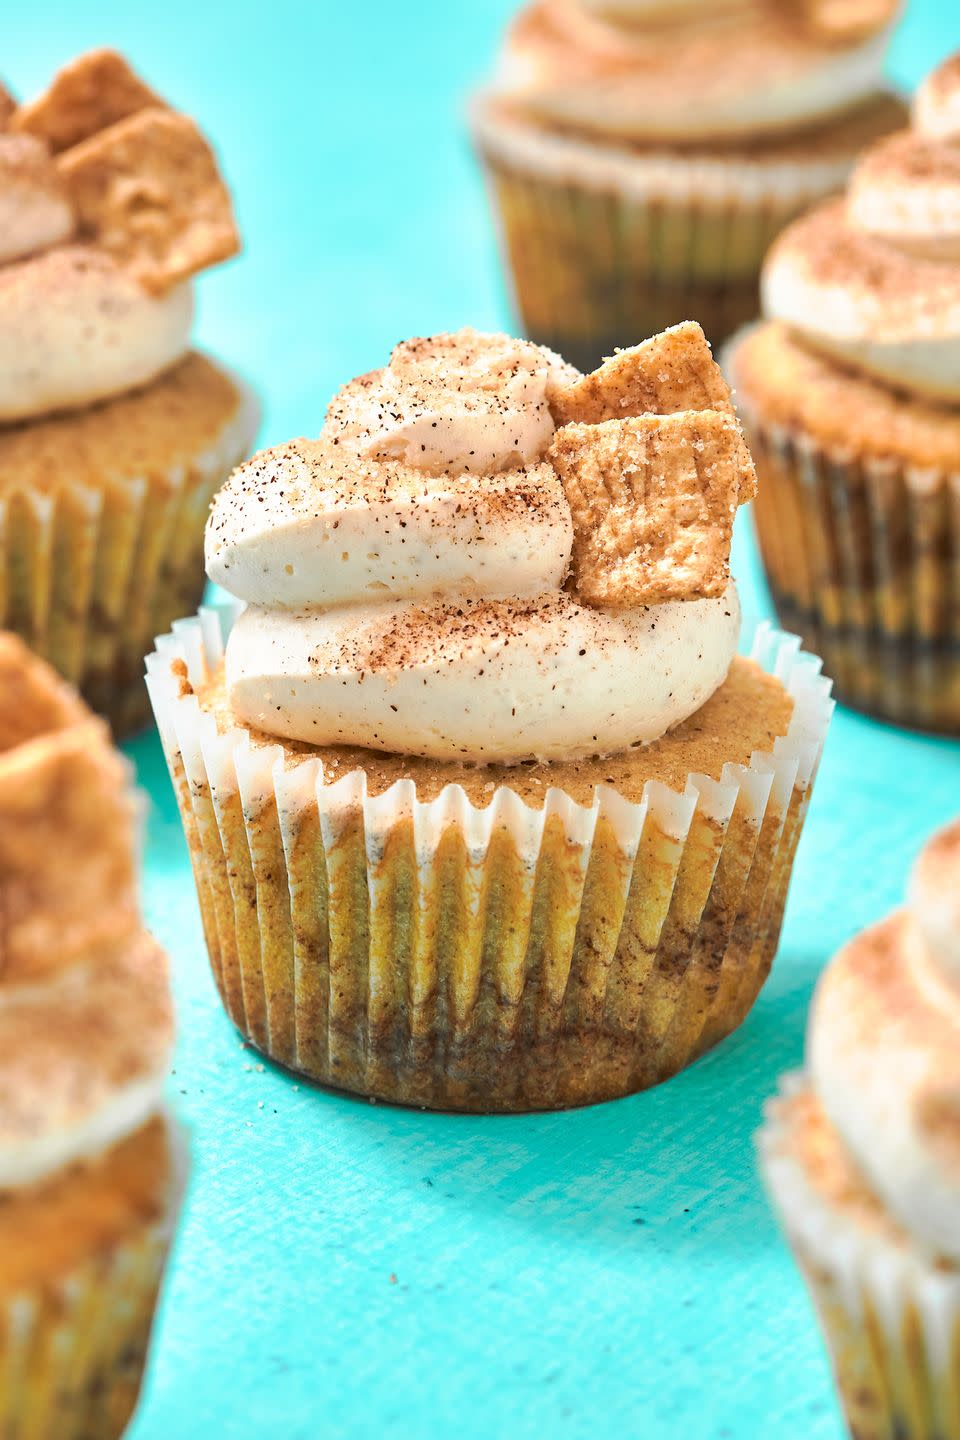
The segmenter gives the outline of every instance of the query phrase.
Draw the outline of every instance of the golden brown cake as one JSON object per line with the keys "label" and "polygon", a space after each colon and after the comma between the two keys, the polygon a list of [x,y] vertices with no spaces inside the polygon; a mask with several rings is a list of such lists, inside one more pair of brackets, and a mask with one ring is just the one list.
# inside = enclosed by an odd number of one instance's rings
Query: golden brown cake
{"label": "golden brown cake", "polygon": [[813,202],[841,188],[859,151],[904,124],[905,108],[882,83],[883,51],[898,5],[881,0],[827,20],[824,7],[784,5],[778,0],[743,0],[722,7],[701,1],[669,6],[645,0],[606,5],[587,0],[532,0],[509,27],[494,81],[470,108],[475,143],[487,173],[519,315],[526,333],[588,369],[613,349],[693,315],[716,344],[757,313],[757,280],[764,253],[780,230]]}
{"label": "golden brown cake", "polygon": [[843,199],[827,203],[790,227],[775,244],[764,267],[764,321],[731,344],[727,366],[762,479],[755,514],[763,560],[780,618],[821,653],[841,698],[884,719],[953,734],[960,733],[960,612],[956,557],[960,543],[960,134],[945,134],[952,85],[960,92],[955,60],[934,74],[918,94],[914,127],[866,152]]}
{"label": "golden brown cake", "polygon": [[[253,457],[215,499],[207,532],[207,573],[247,604],[206,613],[161,640],[148,662],[148,682],[189,842],[209,953],[224,1007],[244,1035],[277,1061],[344,1089],[401,1102],[465,1110],[535,1110],[609,1099],[664,1079],[721,1039],[746,1015],[773,961],[793,857],[829,718],[829,691],[812,660],[776,635],[760,635],[753,660],[735,657],[740,607],[726,573],[732,509],[753,492],[754,472],[730,413],[730,398],[700,329],[694,324],[620,356],[591,377],[580,376],[551,352],[505,337],[465,331],[397,346],[389,367],[349,383],[316,440],[300,439]],[[617,509],[582,503],[590,476],[567,452],[554,464],[566,434],[589,472],[591,453],[613,448],[628,458],[605,466],[604,484]],[[581,541],[622,514],[616,567]],[[677,538],[687,523],[717,564],[689,565]],[[666,486],[671,499],[654,524],[631,524]],[[704,427],[733,427],[737,444],[705,447]],[[629,443],[639,425],[657,439],[652,455],[636,453]]]}
{"label": "golden brown cake", "polygon": [[214,362],[190,351],[191,276],[235,253],[238,243],[230,202],[213,153],[193,122],[156,97],[115,51],[94,51],[70,63],[38,98],[7,109],[0,120],[0,626],[14,630],[57,667],[120,732],[136,727],[147,710],[138,661],[151,638],[202,595],[201,534],[211,495],[252,441],[257,409],[247,388]]}
{"label": "golden brown cake", "polygon": [[790,1076],[769,1108],[760,1139],[762,1165],[771,1195],[815,1301],[851,1434],[866,1440],[924,1437],[953,1440],[960,1435],[960,965],[960,823],[935,835],[917,864],[907,908],[860,934],[835,957],[820,981],[811,1016],[805,1075]]}
{"label": "golden brown cake", "polygon": [[182,1186],[182,1145],[164,1111],[162,1095],[172,1040],[172,1016],[165,957],[141,925],[136,895],[134,798],[125,761],[111,748],[104,724],[13,635],[0,632],[0,1376],[0,1433],[56,1440],[118,1440],[136,1404],[162,1271]]}

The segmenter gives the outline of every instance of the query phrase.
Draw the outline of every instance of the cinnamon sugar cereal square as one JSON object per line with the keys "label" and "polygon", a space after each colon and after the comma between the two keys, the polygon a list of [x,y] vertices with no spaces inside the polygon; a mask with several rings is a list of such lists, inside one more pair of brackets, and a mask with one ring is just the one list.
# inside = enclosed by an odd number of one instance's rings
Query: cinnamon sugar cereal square
{"label": "cinnamon sugar cereal square", "polygon": [[56,74],[46,91],[34,100],[20,106],[12,117],[11,128],[32,133],[46,140],[54,152],[65,150],[146,107],[161,107],[165,104],[134,72],[124,57],[114,50],[104,48],[91,51],[74,59]]}
{"label": "cinnamon sugar cereal square", "polygon": [[700,325],[689,320],[670,328],[630,348],[617,351],[596,370],[558,391],[551,406],[557,425],[573,422],[598,423],[611,419],[623,419],[646,413],[661,414],[694,409],[732,410],[730,392]]}
{"label": "cinnamon sugar cereal square", "polygon": [[579,597],[588,604],[617,608],[720,596],[729,581],[729,555],[733,521],[740,497],[741,478],[748,461],[740,428],[730,413],[707,409],[567,426],[558,431],[548,454],[562,480],[574,520],[573,575]]}
{"label": "cinnamon sugar cereal square", "polygon": [[166,109],[144,109],[74,147],[58,159],[76,213],[81,234],[109,252],[148,288],[158,292],[237,252],[239,242],[229,196],[212,150],[192,120]]}

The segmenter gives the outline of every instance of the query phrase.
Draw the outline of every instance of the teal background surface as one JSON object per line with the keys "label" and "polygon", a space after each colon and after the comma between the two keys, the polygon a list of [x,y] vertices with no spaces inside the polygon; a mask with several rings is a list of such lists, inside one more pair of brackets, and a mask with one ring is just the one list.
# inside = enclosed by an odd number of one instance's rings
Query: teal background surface
{"label": "teal background surface", "polygon": [[[181,1036],[170,1093],[192,1133],[193,1178],[143,1401],[130,1440],[315,1440],[319,1437],[642,1437],[646,1440],[839,1440],[842,1431],[813,1314],[757,1182],[751,1138],[778,1074],[800,1062],[807,1004],[817,974],[839,943],[900,900],[907,867],[927,832],[960,808],[960,745],[899,732],[841,710],[837,714],[799,855],[781,949],[770,982],[741,1032],[667,1087],[621,1102],[556,1116],[482,1119],[404,1112],[313,1089],[246,1051],[219,1007],[208,971],[185,845],[156,737],[144,736],[127,747],[151,796],[144,895],[149,921],[173,958]],[[160,6],[62,1],[2,8],[2,68],[28,94],[63,60],[95,42],[125,48],[159,90],[196,115],[217,141],[235,192],[247,247],[242,259],[201,280],[198,337],[252,379],[265,399],[263,443],[317,431],[329,393],[348,377],[382,363],[396,339],[465,323],[491,328],[510,324],[485,198],[460,126],[463,93],[483,74],[510,6],[505,0],[219,5],[171,0]],[[915,0],[895,42],[890,73],[908,85],[960,40],[958,0]],[[740,531],[736,559],[746,613],[769,614],[748,528]]]}

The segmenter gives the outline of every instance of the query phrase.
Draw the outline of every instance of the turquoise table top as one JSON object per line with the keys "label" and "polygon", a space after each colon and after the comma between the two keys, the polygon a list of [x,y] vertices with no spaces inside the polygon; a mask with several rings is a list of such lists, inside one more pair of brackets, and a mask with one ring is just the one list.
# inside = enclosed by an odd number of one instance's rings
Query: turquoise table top
{"label": "turquoise table top", "polygon": [[[523,1118],[464,1118],[388,1109],[310,1087],[246,1051],[218,1005],[206,959],[185,845],[156,736],[145,735],[127,746],[151,799],[144,888],[148,920],[173,957],[181,1036],[170,1093],[192,1134],[193,1182],[157,1333],[151,1375],[129,1440],[316,1440],[320,1436],[507,1437],[616,1435],[685,1440],[839,1440],[842,1430],[818,1333],[802,1284],[772,1220],[755,1169],[751,1138],[777,1075],[800,1062],[810,988],[833,950],[859,927],[899,902],[908,865],[926,834],[960,808],[960,745],[902,732],[838,711],[800,849],[783,938],[772,977],[743,1029],[684,1075],[649,1094],[578,1112]],[[495,329],[510,324],[482,187],[460,127],[462,93],[482,74],[511,5],[504,0],[435,0],[207,5],[181,0],[153,6],[51,0],[4,9],[2,67],[28,93],[62,60],[95,42],[117,44],[216,137],[236,192],[247,248],[242,259],[200,282],[199,337],[254,381],[265,398],[264,443],[317,431],[328,394],[346,378],[381,363],[396,339],[468,323]],[[914,0],[893,51],[892,74],[910,84],[960,39],[956,0]],[[738,536],[738,569],[746,612],[769,613],[747,528]]]}

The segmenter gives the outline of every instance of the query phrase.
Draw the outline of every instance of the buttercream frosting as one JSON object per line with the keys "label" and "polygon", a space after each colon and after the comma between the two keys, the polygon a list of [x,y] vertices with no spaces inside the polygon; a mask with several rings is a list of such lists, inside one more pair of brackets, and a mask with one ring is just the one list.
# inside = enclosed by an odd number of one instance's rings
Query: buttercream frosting
{"label": "buttercream frosting", "polygon": [[188,352],[193,312],[192,288],[186,283],[157,296],[149,293],[107,254],[86,245],[63,245],[0,269],[0,421],[12,421],[84,406],[150,382]]}
{"label": "buttercream frosting", "polygon": [[[858,370],[919,395],[952,402],[960,400],[960,159],[955,148],[933,129],[907,131],[870,148],[853,172],[845,198],[828,202],[787,228],[769,251],[761,279],[763,309],[770,318],[783,322],[804,342]],[[945,107],[954,87],[960,92],[960,73],[950,61],[931,87]]]}
{"label": "buttercream frosting", "polygon": [[736,648],[741,614],[733,586],[720,599],[662,604],[624,612],[587,608],[559,590],[529,597],[362,606],[293,614],[249,608],[237,620],[227,646],[227,678],[234,710],[249,723],[287,738],[478,762],[567,759],[620,751],[635,743],[654,740],[701,706],[723,681]]}
{"label": "buttercream frosting", "polygon": [[[285,738],[484,763],[604,755],[659,736],[697,709],[722,682],[736,648],[740,612],[732,585],[715,598],[607,609],[584,603],[567,582],[573,542],[572,511],[560,477],[546,458],[559,414],[579,393],[579,373],[539,346],[469,331],[401,344],[387,367],[348,385],[332,403],[322,436],[266,451],[238,470],[214,502],[207,532],[207,573],[249,606],[229,635],[225,665],[231,704],[240,719]],[[640,352],[624,352],[623,369],[643,362]]]}
{"label": "buttercream frosting", "polygon": [[878,24],[839,43],[836,33],[823,34],[817,26],[800,23],[788,8],[761,0],[718,7],[685,5],[679,14],[660,5],[644,13],[619,3],[614,16],[604,4],[584,5],[573,0],[540,0],[524,9],[507,34],[496,87],[550,121],[593,133],[645,140],[716,143],[749,136],[764,136],[813,125],[856,106],[883,90],[882,72],[891,8],[885,5]]}
{"label": "buttercream frosting", "polygon": [[957,950],[960,916],[960,823],[934,839],[916,867],[908,908],[857,937],[837,955],[819,982],[808,1038],[808,1061],[812,1083],[824,1110],[877,1196],[925,1252],[960,1263],[960,969]]}

